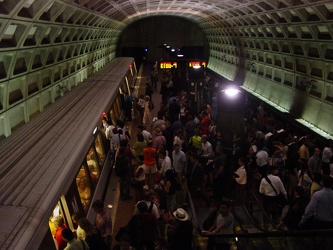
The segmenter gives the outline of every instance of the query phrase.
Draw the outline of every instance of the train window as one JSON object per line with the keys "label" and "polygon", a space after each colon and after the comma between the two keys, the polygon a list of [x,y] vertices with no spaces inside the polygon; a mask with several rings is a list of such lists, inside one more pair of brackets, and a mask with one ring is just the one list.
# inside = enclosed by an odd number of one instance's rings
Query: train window
{"label": "train window", "polygon": [[106,158],[104,149],[103,144],[102,137],[101,139],[101,134],[97,134],[97,137],[95,139],[95,147],[98,159],[99,165],[102,166],[104,165],[105,159]]}
{"label": "train window", "polygon": [[86,159],[88,167],[89,174],[95,187],[96,187],[97,182],[100,175],[100,168],[96,152],[93,148],[91,148],[88,153]]}
{"label": "train window", "polygon": [[[73,224],[71,219],[70,218],[70,212],[69,212],[65,196],[63,194],[53,211],[52,215],[50,216],[49,223],[50,231],[53,237],[52,237],[55,244],[55,246],[59,246],[59,248],[66,245],[66,242],[62,240],[61,232],[64,228],[68,228],[73,229]],[[50,245],[51,243],[47,240],[45,243],[49,242]],[[46,247],[44,248],[38,248],[41,249],[46,249]],[[50,247],[47,248],[50,249]]]}
{"label": "train window", "polygon": [[114,104],[111,108],[109,113],[111,118],[112,124],[116,124],[116,120],[118,120],[116,118],[114,108]]}
{"label": "train window", "polygon": [[77,187],[81,201],[83,207],[85,211],[87,211],[89,207],[89,205],[91,201],[92,193],[92,185],[90,181],[89,175],[84,165],[83,164],[76,178],[76,181]]}

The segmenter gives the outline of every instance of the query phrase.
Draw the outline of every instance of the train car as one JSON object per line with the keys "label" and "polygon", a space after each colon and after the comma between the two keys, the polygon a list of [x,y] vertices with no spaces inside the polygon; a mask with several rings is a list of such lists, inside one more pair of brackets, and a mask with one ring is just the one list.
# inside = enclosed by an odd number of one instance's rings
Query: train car
{"label": "train car", "polygon": [[93,76],[65,95],[48,108],[7,138],[0,142],[0,224],[0,249],[56,249],[55,243],[53,239],[54,228],[51,219],[55,216],[61,215],[70,229],[75,229],[70,216],[75,212],[80,212],[93,222],[95,214],[91,208],[92,201],[103,198],[112,169],[112,159],[108,154],[109,147],[102,124],[102,118],[107,118],[114,122],[122,117],[122,101],[124,92],[130,93],[137,77],[137,71],[134,58],[122,57],[114,59]]}

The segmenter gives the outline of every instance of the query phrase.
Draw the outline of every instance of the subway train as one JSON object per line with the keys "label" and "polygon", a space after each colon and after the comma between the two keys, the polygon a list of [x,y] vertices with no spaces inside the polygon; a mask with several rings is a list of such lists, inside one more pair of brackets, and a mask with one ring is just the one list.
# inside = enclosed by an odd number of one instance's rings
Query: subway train
{"label": "subway train", "polygon": [[70,229],[75,229],[70,216],[76,212],[83,213],[89,220],[93,219],[95,215],[91,207],[92,202],[97,199],[102,199],[111,174],[112,158],[108,155],[109,145],[102,123],[102,118],[107,118],[114,123],[123,116],[122,111],[122,100],[124,91],[130,93],[137,78],[137,70],[134,57],[119,57],[114,59],[91,77],[86,80],[37,115],[29,122],[21,127],[13,134],[0,142],[0,216],[1,220],[0,235],[0,249],[56,249],[55,243],[52,236],[55,229],[51,219],[56,216],[61,215]]}

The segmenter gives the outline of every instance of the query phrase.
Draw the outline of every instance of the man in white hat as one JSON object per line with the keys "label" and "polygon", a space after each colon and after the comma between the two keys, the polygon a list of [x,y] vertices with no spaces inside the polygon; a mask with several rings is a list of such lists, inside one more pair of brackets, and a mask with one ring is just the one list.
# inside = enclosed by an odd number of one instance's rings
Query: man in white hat
{"label": "man in white hat", "polygon": [[170,249],[177,250],[192,250],[192,238],[193,226],[192,222],[189,218],[189,216],[187,212],[182,208],[179,208],[173,212],[174,219],[173,219],[172,223],[168,228],[168,244],[170,247]]}

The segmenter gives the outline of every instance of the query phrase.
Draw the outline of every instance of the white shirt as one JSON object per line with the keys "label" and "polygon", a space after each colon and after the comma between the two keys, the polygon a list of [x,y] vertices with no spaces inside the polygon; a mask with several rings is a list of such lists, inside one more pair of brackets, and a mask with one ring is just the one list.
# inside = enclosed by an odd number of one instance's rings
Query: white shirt
{"label": "white shirt", "polygon": [[213,156],[214,152],[212,146],[212,144],[208,141],[205,142],[207,143],[201,143],[202,155],[203,157],[207,158],[211,158]]}
{"label": "white shirt", "polygon": [[161,174],[165,174],[168,169],[171,169],[172,165],[171,164],[171,160],[169,156],[166,156],[164,160],[162,162],[160,172]]}
{"label": "white shirt", "polygon": [[112,137],[112,135],[114,135],[112,131],[115,127],[116,126],[110,125],[106,128],[105,132],[106,136],[107,139],[111,139]]}
{"label": "white shirt", "polygon": [[[271,174],[270,173],[267,177],[271,182],[278,194],[281,193],[287,198],[287,194],[284,187],[282,182],[280,178]],[[266,196],[277,196],[277,195],[273,188],[267,181],[265,178],[262,178],[259,189],[259,192],[265,195]]]}
{"label": "white shirt", "polygon": [[306,172],[302,172],[304,173],[301,175],[302,171],[300,169],[298,172],[298,180],[299,178],[298,186],[300,186],[304,188],[305,190],[309,190],[311,186],[312,182],[311,178],[309,176]]}
{"label": "white shirt", "polygon": [[87,241],[74,239],[70,241],[67,244],[66,248],[63,249],[65,250],[88,250],[90,249],[87,243],[85,242]]}
{"label": "white shirt", "polygon": [[150,132],[146,130],[143,130],[142,133],[144,137],[145,140],[148,141],[152,140],[152,136]]}
{"label": "white shirt", "polygon": [[184,170],[184,165],[186,162],[186,156],[184,152],[180,150],[177,154],[175,151],[172,152],[173,166],[176,172],[178,173],[182,173]]}
{"label": "white shirt", "polygon": [[235,179],[238,184],[246,184],[247,182],[247,174],[246,170],[244,166],[242,166],[238,168],[235,173],[240,177],[236,177]]}

